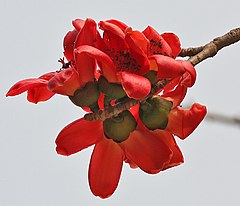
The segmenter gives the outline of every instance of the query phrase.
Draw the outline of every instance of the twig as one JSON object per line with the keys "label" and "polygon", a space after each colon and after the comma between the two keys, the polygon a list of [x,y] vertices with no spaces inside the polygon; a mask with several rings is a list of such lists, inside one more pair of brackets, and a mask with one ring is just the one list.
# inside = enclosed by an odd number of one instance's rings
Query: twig
{"label": "twig", "polygon": [[[235,43],[239,41],[240,39],[240,28],[235,28],[237,29],[234,29],[222,36],[216,38],[212,41],[204,46],[203,47],[201,51],[195,55],[189,58],[188,61],[191,62],[194,66],[206,59],[210,57],[214,57],[217,53],[220,50],[225,47]],[[201,47],[198,47],[194,50],[196,50],[196,52],[200,50]],[[191,47],[192,52],[194,51],[193,47],[192,49]]]}
{"label": "twig", "polygon": [[185,57],[189,56],[189,57],[193,56],[197,54],[203,50],[204,46],[198,46],[200,47],[190,48],[182,48],[180,54],[177,56],[181,57]]}
{"label": "twig", "polygon": [[[212,41],[204,46],[202,46],[194,48],[182,49],[180,56],[192,56],[188,59],[189,63],[190,61],[194,66],[206,59],[210,57],[212,57],[216,55],[218,51],[225,47],[235,43],[239,41],[240,39],[240,28],[237,28],[232,30],[224,35],[216,38]],[[125,110],[129,109],[140,102],[139,100],[129,99],[128,101],[116,104],[117,105],[110,106],[104,110],[100,110],[94,113],[89,113],[84,116],[85,119],[89,121],[102,120],[102,121],[118,114]],[[167,85],[169,82],[169,80],[164,79],[159,81],[153,86],[151,94],[149,95],[145,98],[140,101],[144,101],[148,98],[154,94],[160,89]]]}
{"label": "twig", "polygon": [[167,85],[169,82],[169,80],[164,79],[157,82],[152,89],[151,93],[146,97],[140,100],[130,99],[124,102],[125,103],[120,102],[112,106],[107,107],[105,110],[100,110],[96,111],[98,112],[85,114],[84,119],[90,121],[100,120],[104,121],[104,120],[113,116],[117,115],[123,111],[129,109],[133,106],[134,106],[140,102],[143,102],[158,91],[160,89]]}

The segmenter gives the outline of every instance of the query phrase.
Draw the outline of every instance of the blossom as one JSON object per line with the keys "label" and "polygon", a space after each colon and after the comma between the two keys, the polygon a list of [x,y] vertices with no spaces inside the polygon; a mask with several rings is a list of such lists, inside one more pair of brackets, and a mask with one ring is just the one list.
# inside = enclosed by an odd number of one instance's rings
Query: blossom
{"label": "blossom", "polygon": [[96,64],[94,60],[85,55],[79,55],[76,59],[73,52],[74,48],[84,44],[85,45],[94,45],[98,34],[95,21],[91,19],[82,20],[77,19],[72,22],[75,29],[67,33],[64,39],[64,54],[68,61],[66,64],[63,59],[59,59],[62,64],[62,67],[59,71],[47,73],[43,75],[38,78],[31,78],[19,81],[11,87],[6,96],[13,96],[18,95],[26,91],[28,92],[28,101],[36,103],[50,99],[53,95],[57,93],[62,95],[73,96],[76,90],[82,88],[89,82],[95,82],[95,74]]}
{"label": "blossom", "polygon": [[[102,198],[106,198],[112,195],[116,189],[120,178],[123,162],[127,163],[133,168],[139,168],[148,174],[154,174],[183,163],[183,156],[175,140],[175,136],[184,139],[192,133],[203,119],[206,114],[206,107],[196,103],[189,109],[185,110],[179,107],[187,92],[188,88],[193,86],[196,80],[196,71],[190,62],[176,59],[181,49],[179,38],[174,33],[166,33],[160,34],[150,26],[141,32],[133,29],[122,22],[113,19],[99,22],[99,26],[103,33],[102,38],[97,29],[97,25],[94,20],[89,18],[85,20],[77,19],[72,22],[74,29],[66,34],[63,41],[64,53],[67,63],[61,58],[62,68],[57,71],[47,73],[39,77],[22,80],[13,85],[8,92],[6,96],[15,96],[27,91],[27,100],[34,103],[47,100],[56,94],[68,96],[72,103],[88,111],[101,113],[100,109],[107,111],[112,114],[110,118],[91,122],[81,118],[67,125],[58,135],[56,141],[56,152],[67,157],[95,144],[89,167],[89,180],[90,188],[93,194]],[[115,104],[124,104],[132,99],[139,100],[138,104],[127,110],[114,112],[111,107]],[[163,80],[168,83],[156,92],[157,83]]]}
{"label": "blossom", "polygon": [[[76,153],[92,145],[95,145],[91,158],[89,169],[89,180],[90,188],[93,194],[102,198],[106,198],[113,194],[118,184],[121,173],[123,161],[127,162],[133,167],[138,167],[145,172],[151,174],[155,174],[161,171],[180,164],[183,163],[183,157],[181,152],[174,139],[173,134],[177,135],[181,138],[185,138],[191,134],[204,117],[206,113],[206,107],[199,104],[195,104],[188,110],[176,108],[171,111],[169,117],[169,127],[165,130],[157,130],[151,131],[146,128],[137,115],[138,106],[136,106],[130,110],[136,119],[138,123],[136,128],[127,139],[119,143],[116,142],[105,135],[102,121],[97,121],[91,122],[87,121],[83,118],[77,120],[66,126],[59,134],[56,140],[56,149],[59,154],[68,156]],[[172,126],[176,123],[176,127]]]}
{"label": "blossom", "polygon": [[[157,79],[173,79],[182,76],[187,71],[186,64],[184,64],[180,61],[174,59],[180,51],[180,43],[177,36],[173,34],[167,33],[162,36],[156,32],[153,36],[149,30],[150,27],[143,32],[133,30],[125,24],[116,20],[99,21],[99,27],[104,31],[103,35],[103,39],[98,42],[98,48],[87,45],[78,46],[74,51],[76,56],[78,55],[85,54],[97,60],[99,65],[101,74],[106,78],[108,82],[119,84],[122,86],[128,97],[136,99],[141,99],[145,97],[150,93],[151,87],[151,83],[145,75],[151,71],[157,71]],[[157,48],[155,48],[154,44],[158,44]]]}

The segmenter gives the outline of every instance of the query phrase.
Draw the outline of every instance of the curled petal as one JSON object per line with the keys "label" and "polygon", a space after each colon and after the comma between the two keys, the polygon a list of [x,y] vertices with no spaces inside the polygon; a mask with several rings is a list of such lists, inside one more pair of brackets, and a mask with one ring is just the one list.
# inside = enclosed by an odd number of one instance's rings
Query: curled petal
{"label": "curled petal", "polygon": [[103,36],[104,43],[106,44],[108,48],[114,49],[116,51],[124,51],[127,47],[127,45],[125,41],[125,34],[123,30],[119,27],[113,23],[112,23],[105,21],[100,21],[99,24],[100,29],[101,29],[104,31]]}
{"label": "curled petal", "polygon": [[15,96],[20,94],[28,90],[41,87],[46,87],[48,82],[47,80],[36,78],[30,78],[32,79],[28,79],[22,80],[14,84],[7,93],[6,96]]}
{"label": "curled petal", "polygon": [[158,74],[157,74],[159,79],[170,78],[175,78],[181,76],[185,71],[185,69],[183,65],[180,61],[177,61],[167,56],[159,55],[154,55],[150,57],[150,58],[155,60],[158,68]]}
{"label": "curled petal", "polygon": [[[96,69],[96,63],[94,59],[83,53],[80,55],[75,53],[75,63],[77,70],[79,74],[80,81],[82,86],[86,84],[87,82],[94,81],[94,73]],[[97,32],[96,25],[95,21],[91,19],[86,19],[86,20],[83,27],[79,33],[76,39],[75,43],[74,48],[76,48],[82,45],[87,45],[94,46],[96,41],[97,36]]]}
{"label": "curled petal", "polygon": [[100,29],[104,30],[105,31],[110,32],[115,35],[121,38],[122,39],[126,38],[125,37],[125,34],[123,30],[119,27],[119,25],[114,24],[117,22],[107,21],[100,21],[99,24]]}
{"label": "curled petal", "polygon": [[131,49],[132,49],[138,53],[147,55],[148,53],[149,46],[149,42],[147,38],[141,32],[137,31],[132,31],[132,29],[128,29],[126,32],[126,36],[125,38],[127,42]]}
{"label": "curled petal", "polygon": [[101,64],[100,67],[104,76],[111,82],[117,82],[116,69],[114,64],[109,56],[105,53],[94,47],[86,45],[78,47],[74,50],[77,56],[78,55],[85,54],[92,58],[95,58]]}
{"label": "curled petal", "polygon": [[148,54],[149,46],[149,42],[148,40],[141,32],[137,31],[132,31],[132,29],[127,29],[126,34],[125,40],[130,48],[131,48],[131,56],[136,60],[137,64],[141,66],[140,69],[135,73],[141,75],[142,75],[146,74],[149,70],[149,61],[147,56]]}
{"label": "curled petal", "polygon": [[112,19],[108,20],[106,20],[106,22],[116,25],[118,27],[123,31],[127,30],[125,29],[129,27],[124,23],[118,20]]}
{"label": "curled petal", "polygon": [[173,33],[164,33],[160,35],[163,37],[163,38],[168,44],[171,48],[172,50],[172,57],[175,58],[178,56],[181,50],[181,46],[180,41],[178,37],[178,36]]}
{"label": "curled petal", "polygon": [[46,85],[42,87],[33,88],[28,90],[27,98],[29,102],[31,102],[37,104],[39,102],[46,101],[52,97],[52,96],[56,94],[55,93],[50,91],[49,90]]}
{"label": "curled petal", "polygon": [[77,72],[74,68],[70,67],[69,69],[63,70],[58,73],[52,78],[49,80],[48,85],[49,90],[59,94],[65,95],[72,96],[76,90],[76,89],[80,88],[79,77]]}
{"label": "curled petal", "polygon": [[78,30],[74,29],[73,31],[69,31],[64,38],[63,44],[64,50],[64,56],[66,57],[68,61],[72,61],[74,58],[73,52],[74,48],[74,44],[77,36],[78,34]]}
{"label": "curled petal", "polygon": [[164,94],[160,96],[170,101],[174,103],[173,104],[172,108],[174,108],[180,105],[186,95],[187,91],[187,88],[185,86],[179,85],[174,89],[174,90],[162,93]]}
{"label": "curled petal", "polygon": [[33,103],[37,104],[38,102],[45,101],[51,98],[55,93],[51,91],[47,88],[48,80],[55,76],[56,72],[50,72],[43,75],[38,78],[26,79],[18,82],[12,86],[6,95],[7,96],[14,96],[22,93],[26,91],[28,91],[28,93],[27,97],[28,101]]}
{"label": "curled petal", "polygon": [[72,25],[74,26],[76,30],[80,31],[84,25],[85,21],[81,19],[76,19],[72,21]]}
{"label": "curled petal", "polygon": [[194,84],[196,80],[196,71],[192,64],[190,62],[183,60],[179,60],[182,64],[183,65],[186,72],[183,76],[183,80],[182,80],[181,84],[187,87],[192,87]]}
{"label": "curled petal", "polygon": [[141,99],[145,97],[150,93],[151,89],[151,85],[150,81],[146,78],[142,76],[137,75],[132,73],[126,72],[119,72],[119,73],[121,79],[121,83],[128,97],[136,99]]}
{"label": "curled petal", "polygon": [[135,131],[131,133],[129,138],[125,141],[119,144],[121,146],[125,153],[127,159],[128,159],[134,163],[140,168],[144,171],[151,174],[154,174],[158,172],[164,168],[170,161],[172,156],[172,152],[169,148],[161,139],[157,138],[151,133],[146,130],[142,129],[139,126]]}
{"label": "curled petal", "polygon": [[124,155],[122,150],[116,143],[111,140],[104,138],[104,139],[96,144],[93,151],[91,158],[89,169],[89,180],[90,188],[93,194],[102,198],[106,198],[112,195],[115,190],[117,186],[119,181],[122,168],[123,161]]}
{"label": "curled petal", "polygon": [[161,139],[169,148],[172,152],[172,156],[170,162],[169,162],[164,166],[163,170],[165,170],[172,167],[177,166],[183,163],[184,161],[184,159],[182,153],[177,144],[172,134],[162,130],[155,130],[150,132],[154,135],[156,136],[154,137]]}
{"label": "curled petal", "polygon": [[176,135],[182,139],[184,139],[190,135],[196,128],[201,122],[205,116],[207,112],[207,111],[206,107],[197,103],[196,103],[192,105],[190,109],[186,110],[184,110],[180,108],[176,108],[171,111],[169,115],[169,121],[166,130]]}
{"label": "curled petal", "polygon": [[147,39],[149,39],[150,43],[149,55],[158,54],[167,56],[171,57],[173,56],[171,47],[168,44],[162,36],[155,30],[150,26],[148,26],[143,32]]}
{"label": "curled petal", "polygon": [[82,45],[91,45],[91,46],[95,43],[97,35],[96,22],[92,19],[88,18],[84,23],[84,24],[76,39],[76,41],[74,47],[75,48]]}
{"label": "curled petal", "polygon": [[57,147],[56,149],[58,154],[64,155],[67,156],[78,152],[85,148],[86,148],[96,143],[101,140],[102,140],[103,136],[103,132],[102,123],[101,121],[97,121],[91,122],[87,121],[83,118],[80,119],[75,121],[66,126],[59,134],[57,137],[56,142]]}

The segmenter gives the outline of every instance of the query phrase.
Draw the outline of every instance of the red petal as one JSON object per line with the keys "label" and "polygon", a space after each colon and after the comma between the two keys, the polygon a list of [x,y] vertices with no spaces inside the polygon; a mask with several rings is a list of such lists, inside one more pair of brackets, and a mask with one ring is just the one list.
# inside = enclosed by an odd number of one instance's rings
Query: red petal
{"label": "red petal", "polygon": [[137,165],[144,171],[151,174],[157,173],[165,167],[165,165],[169,163],[171,159],[172,153],[168,146],[164,143],[161,139],[157,138],[149,132],[138,127],[135,131],[131,133],[129,138],[125,141],[119,144],[121,146],[125,153],[126,157]]}
{"label": "red petal", "polygon": [[125,38],[127,42],[131,49],[132,49],[138,53],[141,54],[148,54],[149,44],[149,42],[147,38],[141,32],[137,31],[132,31],[132,29],[128,29],[126,32],[126,36]]}
{"label": "red petal", "polygon": [[74,48],[76,48],[82,45],[89,45],[93,46],[95,42],[97,35],[96,22],[93,20],[89,18],[85,21],[84,25],[78,35],[76,40]]}
{"label": "red petal", "polygon": [[123,152],[119,146],[111,140],[107,140],[105,137],[103,140],[96,144],[93,152],[91,158],[89,169],[89,180],[90,188],[93,194],[102,198],[106,198],[112,195],[115,190],[117,187],[120,177],[122,168],[123,160],[123,156],[124,158]]}
{"label": "red petal", "polygon": [[47,87],[47,85],[48,81],[43,79],[35,78],[30,78],[32,79],[28,79],[22,80],[13,85],[7,93],[6,96],[13,96],[18,95],[30,89],[32,89],[40,87]]}
{"label": "red petal", "polygon": [[65,155],[67,156],[78,152],[85,148],[86,148],[94,144],[99,141],[103,138],[103,132],[102,123],[101,121],[97,121],[91,122],[87,121],[83,118],[82,118],[73,122],[68,125],[61,131],[57,137],[56,142],[57,147],[56,149],[58,154]]}
{"label": "red petal", "polygon": [[76,19],[72,21],[72,25],[74,26],[76,30],[80,31],[84,25],[85,21],[81,19]]}
{"label": "red petal", "polygon": [[65,70],[63,70],[56,74],[54,77],[49,80],[48,85],[49,90],[50,90],[56,93],[64,95],[72,96],[76,90],[76,89],[80,88],[79,77],[77,71],[73,68],[72,67]]}
{"label": "red petal", "polygon": [[69,61],[73,61],[74,59],[73,51],[74,47],[74,45],[78,32],[78,30],[74,29],[76,30],[70,31],[68,32],[64,38],[63,44],[64,50],[64,55],[67,59]]}
{"label": "red petal", "polygon": [[150,132],[162,141],[169,147],[172,152],[172,156],[170,162],[165,165],[163,169],[164,170],[169,168],[172,167],[182,164],[184,161],[184,159],[182,153],[177,144],[172,134],[169,133],[165,131],[159,130],[155,130]]}
{"label": "red petal", "polygon": [[136,99],[141,99],[145,97],[150,93],[151,89],[151,85],[150,81],[146,78],[142,76],[137,75],[132,73],[126,72],[119,72],[123,88],[128,96],[128,97]]}
{"label": "red petal", "polygon": [[105,53],[92,46],[85,45],[79,47],[74,50],[77,55],[85,54],[92,58],[94,58],[101,63],[100,67],[101,67],[103,75],[104,76],[111,82],[117,82],[116,69],[110,57]]}
{"label": "red petal", "polygon": [[158,54],[159,54],[172,57],[172,50],[171,48],[162,36],[155,30],[152,27],[148,26],[143,32],[143,33],[150,42],[150,51],[149,55]]}
{"label": "red petal", "polygon": [[171,108],[174,108],[180,105],[186,95],[187,91],[187,88],[185,86],[179,85],[175,88],[175,89],[169,92],[165,92],[160,96],[168,100],[173,102],[173,107]]}
{"label": "red petal", "polygon": [[123,31],[125,31],[126,27],[127,28],[129,27],[124,23],[118,20],[112,19],[108,20],[106,20],[106,22],[116,25],[118,27]]}
{"label": "red petal", "polygon": [[167,56],[159,55],[155,55],[151,56],[151,59],[155,59],[156,63],[158,67],[158,78],[160,79],[171,78],[175,78],[181,76],[185,71],[185,69],[183,65],[180,61],[177,61]]}
{"label": "red petal", "polygon": [[99,24],[100,29],[102,29],[102,30],[110,32],[115,35],[121,38],[122,39],[126,38],[125,37],[125,33],[123,31],[118,25],[114,24],[116,22],[106,21],[100,21]]}
{"label": "red petal", "polygon": [[182,64],[183,65],[185,70],[186,70],[186,72],[183,76],[183,82],[182,80],[181,84],[186,86],[187,87],[192,87],[194,84],[196,80],[196,71],[192,64],[190,62],[182,60],[179,60]]}
{"label": "red petal", "polygon": [[69,61],[73,61],[74,59],[74,53],[73,53],[75,41],[77,37],[77,36],[81,30],[84,25],[85,21],[80,19],[75,19],[77,20],[73,20],[72,23],[75,28],[73,31],[69,31],[64,38],[63,44],[64,48],[64,55],[67,59]]}
{"label": "red petal", "polygon": [[176,108],[171,111],[169,115],[169,121],[166,130],[176,135],[182,139],[184,139],[190,135],[196,128],[201,122],[205,116],[207,112],[206,107],[197,103],[194,103],[189,110],[184,110],[180,108]]}
{"label": "red petal", "polygon": [[123,51],[127,49],[127,45],[124,39],[125,39],[125,34],[122,30],[121,28],[120,28],[116,25],[109,22],[104,21],[100,21],[99,24],[100,29],[104,30],[103,37],[105,43],[109,48],[114,50],[117,51]]}
{"label": "red petal", "polygon": [[173,58],[176,58],[179,54],[181,50],[180,40],[179,40],[178,36],[173,33],[164,33],[160,35],[163,37],[163,38],[168,44],[171,48],[172,50],[172,54]]}
{"label": "red petal", "polygon": [[137,64],[141,66],[140,68],[136,73],[136,74],[143,75],[149,71],[149,62],[147,57],[149,48],[149,42],[146,38],[141,32],[137,31],[132,31],[131,29],[127,29],[125,39],[129,46],[131,50],[131,56],[136,60]]}
{"label": "red petal", "polygon": [[[77,70],[79,74],[81,85],[85,85],[87,82],[91,82],[94,81],[94,73],[96,68],[96,64],[95,60],[87,55],[83,54],[80,55],[75,53],[75,61]],[[90,19],[86,19],[85,23],[82,29],[77,36],[74,48],[76,48],[83,45],[87,45],[94,46],[96,41],[97,35],[96,24],[94,20]]]}
{"label": "red petal", "polygon": [[52,97],[55,93],[50,91],[49,90],[46,86],[45,84],[45,86],[31,89],[28,90],[28,94],[27,97],[28,101],[36,104],[39,102],[46,101]]}

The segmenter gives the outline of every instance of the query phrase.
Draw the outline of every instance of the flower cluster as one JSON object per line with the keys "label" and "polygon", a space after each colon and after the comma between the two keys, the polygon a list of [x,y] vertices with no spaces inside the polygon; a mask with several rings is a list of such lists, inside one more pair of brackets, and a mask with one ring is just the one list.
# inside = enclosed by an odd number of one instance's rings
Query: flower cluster
{"label": "flower cluster", "polygon": [[[90,146],[95,145],[91,158],[89,169],[89,180],[90,188],[93,194],[102,198],[106,198],[113,194],[118,184],[122,168],[123,162],[128,163],[133,168],[138,167],[146,173],[154,174],[183,163],[183,156],[175,140],[175,136],[184,139],[191,134],[203,119],[206,114],[206,107],[196,103],[186,110],[182,109],[180,105],[186,94],[188,88],[194,85],[196,78],[196,71],[190,62],[176,59],[181,50],[179,38],[173,33],[160,34],[149,25],[144,31],[138,31],[117,20],[99,21],[98,26],[104,32],[101,36],[98,30],[96,22],[89,18],[85,20],[76,19],[72,22],[74,29],[66,34],[63,44],[64,48],[64,55],[67,61],[60,59],[62,67],[59,71],[47,73],[37,78],[26,79],[18,82],[10,88],[6,96],[14,96],[27,91],[27,97],[28,101],[36,103],[50,99],[53,95],[58,94],[68,96],[71,102],[87,111],[96,112],[109,109],[116,104],[123,104],[130,99],[138,100],[138,104],[127,110],[121,111],[117,114],[112,113],[110,118],[103,120],[89,121],[83,118],[77,120],[66,126],[59,134],[56,140],[57,152],[62,155],[70,155],[78,152]],[[156,91],[155,87],[158,82],[164,80],[167,84]]]}

